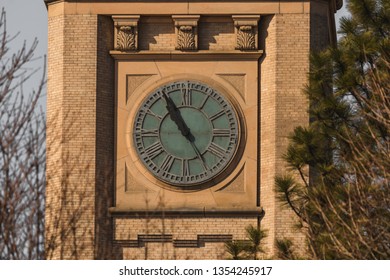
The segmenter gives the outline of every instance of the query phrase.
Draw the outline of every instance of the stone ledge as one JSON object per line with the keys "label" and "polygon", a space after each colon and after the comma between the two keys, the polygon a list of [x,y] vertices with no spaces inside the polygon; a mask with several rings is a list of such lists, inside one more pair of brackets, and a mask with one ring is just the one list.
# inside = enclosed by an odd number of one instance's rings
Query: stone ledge
{"label": "stone ledge", "polygon": [[128,52],[124,52],[113,50],[109,53],[114,59],[119,60],[258,60],[263,54],[263,50],[247,51],[241,51],[237,50],[227,51],[210,51],[206,50],[202,51],[190,51],[186,52],[178,51],[150,51]]}
{"label": "stone ledge", "polygon": [[233,235],[229,234],[215,234],[197,235],[197,239],[191,240],[172,239],[172,235],[168,234],[155,234],[151,235],[145,234],[143,235],[138,235],[136,240],[113,240],[113,243],[122,247],[130,247],[137,248],[145,247],[145,243],[172,243],[174,247],[181,248],[196,248],[205,247],[205,243],[224,243],[233,240]]}
{"label": "stone ledge", "polygon": [[246,209],[228,210],[230,209],[220,210],[205,209],[201,210],[170,210],[160,211],[132,210],[120,209],[112,206],[109,210],[110,215],[114,217],[121,218],[119,217],[128,218],[142,218],[147,217],[151,218],[166,217],[181,217],[185,218],[194,217],[200,217],[204,218],[213,217],[257,217],[262,218],[265,214],[263,209],[261,207],[250,209]]}

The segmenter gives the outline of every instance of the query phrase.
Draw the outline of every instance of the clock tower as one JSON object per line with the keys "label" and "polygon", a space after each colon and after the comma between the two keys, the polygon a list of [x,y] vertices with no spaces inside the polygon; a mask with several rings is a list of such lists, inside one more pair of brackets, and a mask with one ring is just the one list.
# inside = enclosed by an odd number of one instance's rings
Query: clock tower
{"label": "clock tower", "polygon": [[304,234],[294,229],[294,215],[279,203],[274,192],[274,176],[286,171],[282,157],[286,150],[289,134],[296,126],[308,124],[308,101],[302,93],[309,69],[309,52],[336,42],[334,14],[342,5],[342,0],[266,1],[104,1],[46,0],[49,18],[47,160],[47,177],[46,246],[47,258],[72,259],[222,259],[227,258],[223,243],[233,240],[248,240],[244,229],[250,225],[264,229],[268,234],[264,246],[266,250],[264,257],[271,258],[276,254],[275,239],[290,238],[299,252],[305,253]]}

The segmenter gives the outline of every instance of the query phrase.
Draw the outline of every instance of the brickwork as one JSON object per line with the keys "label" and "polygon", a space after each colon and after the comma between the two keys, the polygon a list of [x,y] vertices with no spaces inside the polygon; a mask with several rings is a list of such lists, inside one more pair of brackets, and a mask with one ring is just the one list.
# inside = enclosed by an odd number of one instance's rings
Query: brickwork
{"label": "brickwork", "polygon": [[114,182],[114,157],[115,143],[114,139],[115,117],[115,68],[113,58],[109,55],[109,51],[113,48],[113,23],[111,17],[107,16],[98,16],[97,45],[97,74],[96,97],[96,157],[95,220],[95,257],[100,258],[106,258],[110,259],[115,258],[116,252],[112,245],[112,220],[107,218],[109,215],[108,210],[113,204]]}
{"label": "brickwork", "polygon": [[176,259],[187,260],[228,259],[229,257],[226,253],[223,243],[206,243],[204,247],[194,248],[179,248],[173,247],[172,243],[147,243],[145,247],[139,248],[123,248],[123,258],[129,260],[140,260],[144,259],[153,260],[172,260]]}
{"label": "brickwork", "polygon": [[[297,125],[307,125],[309,120],[307,109],[309,104],[307,99],[303,92],[303,88],[307,80],[307,74],[309,70],[310,34],[310,16],[307,12],[306,14],[288,14],[276,15],[277,32],[276,36],[277,40],[276,77],[276,117],[275,119],[276,143],[275,147],[276,151],[276,174],[284,174],[286,170],[285,162],[282,157],[285,154],[288,143],[288,137]],[[275,239],[288,238],[303,252],[305,244],[303,234],[293,229],[296,224],[295,216],[288,207],[283,207],[276,201],[275,226]]]}
{"label": "brickwork", "polygon": [[146,18],[142,20],[139,26],[139,46],[140,50],[151,50],[149,51],[157,50],[161,50],[170,51],[175,50],[175,39],[176,41],[174,26],[172,19],[168,17],[156,19],[151,22]]}
{"label": "brickwork", "polygon": [[[256,226],[257,222],[257,218],[230,218],[226,217],[214,218],[200,218],[194,218],[134,219],[116,219],[115,226],[116,240],[137,240],[137,236],[141,234],[163,234],[172,235],[172,240],[187,240],[196,241],[199,235],[232,235],[232,240],[247,240],[245,229],[248,225]],[[123,257],[126,259],[225,259],[229,257],[225,251],[223,242],[206,242],[200,246],[189,248],[174,247],[173,242],[159,243],[151,243],[147,242],[140,248],[124,248],[124,253]]]}
{"label": "brickwork", "polygon": [[62,93],[63,85],[63,61],[61,57],[64,48],[63,44],[64,36],[63,32],[57,32],[63,30],[64,22],[64,16],[49,17],[48,26],[48,42],[50,46],[48,53],[48,80],[47,89],[48,93],[47,98],[47,141],[46,145],[47,173],[45,222],[46,230],[45,234],[46,240],[45,247],[45,251],[48,258],[56,257],[60,258],[59,250],[55,250],[60,242],[60,229],[63,225],[54,226],[55,223],[58,223],[58,210],[60,203],[61,191],[59,186],[61,185],[62,170],[61,165],[61,143],[62,135],[61,131],[63,115],[62,101],[63,99]]}
{"label": "brickwork", "polygon": [[265,215],[261,222],[262,227],[268,231],[268,236],[266,240],[267,251],[270,255],[274,255],[273,243],[275,235],[274,218],[276,214],[275,203],[274,185],[276,148],[275,150],[276,136],[275,128],[276,118],[275,110],[276,104],[276,58],[277,54],[276,43],[276,30],[277,28],[275,16],[262,17],[260,24],[260,47],[264,48],[265,54],[260,65],[260,98],[259,102],[260,108],[260,204],[265,211]]}
{"label": "brickwork", "polygon": [[256,225],[258,220],[255,218],[206,218],[201,217],[197,218],[170,218],[158,219],[154,218],[146,219],[116,219],[115,226],[115,240],[136,240],[138,234],[172,234],[173,239],[188,240],[196,240],[198,234],[232,234],[234,239],[246,239],[245,229],[249,224]]}
{"label": "brickwork", "polygon": [[219,23],[211,18],[207,21],[201,21],[199,25],[199,49],[204,50],[234,50],[235,46],[235,39],[233,22],[231,18],[225,18],[219,19]]}
{"label": "brickwork", "polygon": [[[278,14],[262,21],[267,27],[268,35],[265,40],[265,47],[266,55],[261,65],[261,181],[261,203],[266,213],[261,225],[270,232],[267,240],[270,256],[275,255],[274,239],[289,238],[296,244],[304,244],[303,234],[293,230],[296,221],[290,210],[281,206],[274,194],[274,176],[285,172],[285,163],[282,157],[287,148],[289,135],[297,125],[304,125],[308,124],[307,106],[308,102],[302,91],[309,68],[310,28],[310,14]],[[305,248],[300,248],[302,252]]]}
{"label": "brickwork", "polygon": [[[47,210],[48,219],[47,234],[53,240],[48,251],[48,258],[73,259],[94,258],[95,179],[96,91],[96,58],[97,52],[96,45],[97,17],[92,15],[67,15],[49,19],[49,31],[50,35],[48,85],[48,133],[47,137],[48,149],[48,183],[47,188],[49,208]],[[52,220],[59,220],[59,225]]]}

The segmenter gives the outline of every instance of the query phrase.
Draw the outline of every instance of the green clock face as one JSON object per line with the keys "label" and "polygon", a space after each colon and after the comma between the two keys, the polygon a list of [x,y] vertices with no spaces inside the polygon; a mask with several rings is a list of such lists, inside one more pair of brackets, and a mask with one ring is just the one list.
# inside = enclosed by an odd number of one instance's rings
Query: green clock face
{"label": "green clock face", "polygon": [[181,187],[199,185],[214,178],[222,172],[230,162],[236,151],[238,144],[239,127],[233,106],[217,91],[203,83],[192,81],[177,81],[163,86],[149,94],[141,105],[136,114],[133,131],[133,140],[139,157],[148,170],[160,180],[172,185]]}

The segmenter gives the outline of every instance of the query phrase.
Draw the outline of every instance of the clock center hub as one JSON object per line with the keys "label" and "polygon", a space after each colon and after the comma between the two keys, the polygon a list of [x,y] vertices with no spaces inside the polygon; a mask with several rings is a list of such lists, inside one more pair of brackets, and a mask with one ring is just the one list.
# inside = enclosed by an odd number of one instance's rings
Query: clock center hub
{"label": "clock center hub", "polygon": [[183,136],[176,124],[169,114],[166,115],[161,122],[160,129],[160,134],[161,144],[168,153],[179,158],[188,159],[192,159],[197,157],[196,153],[189,139],[195,144],[200,153],[203,154],[206,150],[212,140],[212,132],[213,128],[212,125],[204,113],[192,107],[180,107],[178,109],[182,118],[189,129],[190,134],[188,138]]}

